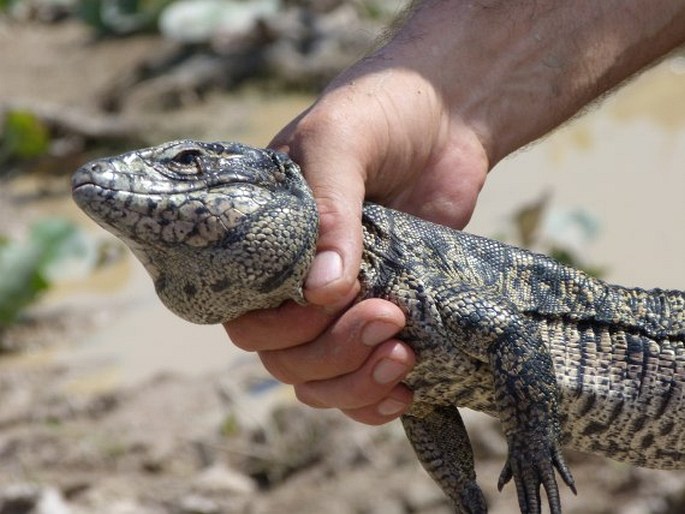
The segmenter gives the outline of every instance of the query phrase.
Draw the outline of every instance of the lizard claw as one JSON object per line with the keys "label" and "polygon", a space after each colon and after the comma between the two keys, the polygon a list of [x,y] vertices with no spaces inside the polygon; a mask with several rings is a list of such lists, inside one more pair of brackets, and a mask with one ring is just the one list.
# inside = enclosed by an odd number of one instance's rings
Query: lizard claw
{"label": "lizard claw", "polygon": [[536,441],[518,442],[510,441],[509,448],[509,457],[500,475],[498,482],[498,490],[502,490],[503,486],[514,477],[520,509],[523,514],[537,514],[541,513],[540,488],[541,484],[546,492],[551,514],[561,514],[561,506],[558,488],[555,476],[555,468],[563,480],[575,494],[576,490],[574,480],[560,450],[558,444],[550,441]]}

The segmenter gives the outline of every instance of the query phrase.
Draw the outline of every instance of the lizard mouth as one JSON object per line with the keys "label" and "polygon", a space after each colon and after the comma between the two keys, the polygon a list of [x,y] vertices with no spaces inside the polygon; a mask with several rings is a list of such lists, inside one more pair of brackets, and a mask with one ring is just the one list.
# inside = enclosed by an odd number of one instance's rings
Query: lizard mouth
{"label": "lizard mouth", "polygon": [[102,187],[92,182],[84,182],[77,183],[72,183],[72,197],[76,204],[83,209],[86,209],[89,203],[100,195],[103,190]]}

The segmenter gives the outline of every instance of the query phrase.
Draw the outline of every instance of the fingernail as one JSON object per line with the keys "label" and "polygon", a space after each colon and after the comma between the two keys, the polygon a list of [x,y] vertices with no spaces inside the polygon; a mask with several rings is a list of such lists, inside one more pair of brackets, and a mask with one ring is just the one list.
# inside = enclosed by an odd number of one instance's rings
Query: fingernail
{"label": "fingernail", "polygon": [[392,398],[388,398],[380,403],[377,408],[377,412],[383,416],[392,416],[397,414],[401,412],[405,409],[407,405],[400,401],[396,400]]}
{"label": "fingernail", "polygon": [[305,288],[310,289],[317,289],[339,279],[343,273],[343,266],[341,257],[337,252],[331,251],[323,251],[315,256],[315,257],[305,282]]}
{"label": "fingernail", "polygon": [[374,346],[391,338],[398,332],[398,327],[394,324],[381,321],[373,321],[368,323],[363,327],[361,337],[362,343],[368,346]]}
{"label": "fingernail", "polygon": [[378,383],[383,385],[398,380],[407,370],[406,365],[395,360],[386,358],[381,360],[375,367],[372,374],[374,380]]}

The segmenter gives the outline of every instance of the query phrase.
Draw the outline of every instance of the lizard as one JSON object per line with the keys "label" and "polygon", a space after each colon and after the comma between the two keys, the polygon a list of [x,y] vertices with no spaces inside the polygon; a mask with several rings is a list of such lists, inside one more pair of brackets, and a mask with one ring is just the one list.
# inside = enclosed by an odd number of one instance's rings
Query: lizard
{"label": "lizard", "polygon": [[[545,491],[551,513],[562,512],[556,475],[576,493],[574,481],[561,449],[572,448],[640,466],[663,469],[685,469],[685,292],[659,289],[647,290],[611,285],[543,255],[426,221],[367,201],[362,209],[363,253],[359,277],[362,288],[358,300],[373,297],[388,299],[403,309],[407,324],[399,335],[417,354],[417,364],[404,381],[414,392],[414,401],[400,420],[420,462],[452,502],[457,513],[486,513],[488,505],[476,481],[472,448],[458,408],[467,407],[499,418],[507,443],[507,457],[497,485],[500,489],[513,478],[522,514],[542,512],[541,489]],[[72,177],[73,200],[96,222],[123,240],[146,267],[160,299],[172,311],[190,322],[208,324],[227,322],[251,310],[275,307],[290,299],[304,305],[303,282],[316,251],[319,221],[315,200],[298,165],[282,152],[235,143],[180,140],[93,161],[80,167]]]}

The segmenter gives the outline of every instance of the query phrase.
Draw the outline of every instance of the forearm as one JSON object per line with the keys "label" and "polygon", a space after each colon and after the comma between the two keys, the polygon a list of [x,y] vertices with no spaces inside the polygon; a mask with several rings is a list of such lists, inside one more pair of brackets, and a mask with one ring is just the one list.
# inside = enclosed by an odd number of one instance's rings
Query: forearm
{"label": "forearm", "polygon": [[435,86],[453,117],[473,127],[487,152],[491,167],[509,153],[538,138],[568,119],[584,106],[685,41],[685,3],[681,0],[559,0],[525,1],[495,0],[478,2],[458,0],[427,0],[419,2],[393,37],[378,53],[386,64],[393,63],[413,68]]}

